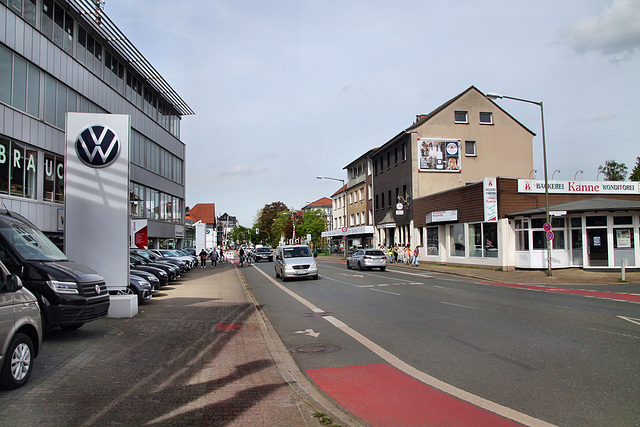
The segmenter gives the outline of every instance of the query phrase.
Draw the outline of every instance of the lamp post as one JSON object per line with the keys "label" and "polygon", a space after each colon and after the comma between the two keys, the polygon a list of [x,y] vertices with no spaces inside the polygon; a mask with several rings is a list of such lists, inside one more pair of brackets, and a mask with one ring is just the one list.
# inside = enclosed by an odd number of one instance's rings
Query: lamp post
{"label": "lamp post", "polygon": [[[535,101],[519,98],[507,96],[495,93],[487,93],[485,96],[489,99],[493,100],[500,99],[509,99],[537,105],[540,107],[541,115],[541,124],[542,136],[543,154],[544,172],[545,194],[546,223],[550,223],[548,185],[547,157],[544,121],[543,101]],[[552,241],[547,239],[547,250],[548,266],[547,273],[548,277],[552,277],[551,242]]]}
{"label": "lamp post", "polygon": [[579,173],[583,174],[585,172],[582,170],[577,170],[575,174],[574,175],[574,181],[577,180],[577,174]]}
{"label": "lamp post", "polygon": [[[349,228],[348,227],[348,222],[349,218],[348,213],[348,193],[346,187],[344,191],[345,195],[345,227]],[[342,184],[341,188],[344,187],[345,182],[344,179],[330,177],[324,176],[317,176],[316,178],[320,180],[323,179],[333,180],[341,182]],[[345,259],[347,256],[348,251],[347,247],[348,239],[345,239],[344,246]]]}

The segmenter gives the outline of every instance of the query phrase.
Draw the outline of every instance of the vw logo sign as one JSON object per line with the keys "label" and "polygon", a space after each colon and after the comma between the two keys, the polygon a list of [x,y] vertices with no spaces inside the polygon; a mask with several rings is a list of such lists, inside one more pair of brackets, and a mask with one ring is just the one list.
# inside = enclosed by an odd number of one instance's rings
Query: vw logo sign
{"label": "vw logo sign", "polygon": [[95,286],[96,295],[97,294],[99,295],[101,292],[100,286],[97,283]]}
{"label": "vw logo sign", "polygon": [[84,129],[77,137],[75,143],[76,152],[81,161],[90,167],[99,168],[108,166],[116,160],[120,152],[121,145],[119,139],[113,130],[105,126],[99,125],[93,125]]}

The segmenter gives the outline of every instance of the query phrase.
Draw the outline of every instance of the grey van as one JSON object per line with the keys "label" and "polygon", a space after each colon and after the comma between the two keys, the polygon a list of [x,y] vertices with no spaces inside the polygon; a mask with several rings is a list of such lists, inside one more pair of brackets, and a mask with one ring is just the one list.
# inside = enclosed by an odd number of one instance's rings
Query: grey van
{"label": "grey van", "polygon": [[15,389],[25,384],[30,376],[34,360],[38,353],[42,342],[42,332],[40,311],[35,296],[23,286],[20,278],[15,275],[10,275],[4,264],[0,263],[0,385],[6,389]]}
{"label": "grey van", "polygon": [[282,277],[283,281],[296,277],[312,277],[314,280],[318,280],[318,270],[316,261],[310,247],[306,245],[288,245],[286,246],[278,246],[276,249],[274,266],[276,278]]}

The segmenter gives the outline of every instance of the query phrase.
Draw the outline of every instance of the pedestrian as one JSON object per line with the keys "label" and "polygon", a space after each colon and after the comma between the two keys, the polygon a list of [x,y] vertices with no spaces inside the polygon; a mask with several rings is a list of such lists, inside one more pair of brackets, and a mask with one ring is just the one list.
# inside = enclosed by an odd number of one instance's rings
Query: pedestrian
{"label": "pedestrian", "polygon": [[213,268],[217,268],[218,253],[215,246],[210,254],[211,263]]}
{"label": "pedestrian", "polygon": [[390,264],[391,263],[393,263],[393,248],[391,244],[388,249],[388,255]]}
{"label": "pedestrian", "polygon": [[420,247],[416,246],[413,253],[413,260],[412,265],[417,266],[419,265],[418,259],[419,255],[419,248]]}
{"label": "pedestrian", "polygon": [[411,262],[411,252],[410,245],[407,244],[404,249],[405,259],[405,265],[409,265]]}
{"label": "pedestrian", "polygon": [[393,249],[394,261],[396,264],[398,261],[398,254],[399,256],[398,249],[398,245],[396,244]]}
{"label": "pedestrian", "polygon": [[203,248],[199,254],[200,258],[201,266],[201,268],[206,268],[206,264],[207,254],[204,248]]}
{"label": "pedestrian", "polygon": [[244,258],[245,256],[245,252],[243,248],[241,247],[240,246],[239,253],[239,263],[240,267],[243,267]]}

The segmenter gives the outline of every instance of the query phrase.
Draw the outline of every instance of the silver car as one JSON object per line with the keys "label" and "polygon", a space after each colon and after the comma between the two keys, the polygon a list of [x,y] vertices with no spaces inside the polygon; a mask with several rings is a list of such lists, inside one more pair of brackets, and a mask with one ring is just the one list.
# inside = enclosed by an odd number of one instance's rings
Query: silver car
{"label": "silver car", "polygon": [[318,269],[315,257],[308,245],[287,245],[285,246],[278,246],[276,250],[274,266],[276,278],[282,277],[283,282],[295,277],[310,277],[316,281],[318,278]]}
{"label": "silver car", "polygon": [[32,293],[22,286],[22,282],[18,276],[11,275],[0,261],[0,384],[3,388],[10,389],[18,388],[26,383],[32,371],[33,362],[39,351],[42,341],[42,328],[40,311],[36,299]]}
{"label": "silver car", "polygon": [[374,249],[360,249],[347,258],[347,269],[356,268],[360,270],[375,268],[380,268],[381,271],[385,271],[387,264],[387,258],[382,250]]}

